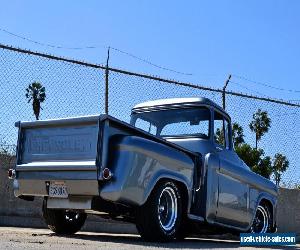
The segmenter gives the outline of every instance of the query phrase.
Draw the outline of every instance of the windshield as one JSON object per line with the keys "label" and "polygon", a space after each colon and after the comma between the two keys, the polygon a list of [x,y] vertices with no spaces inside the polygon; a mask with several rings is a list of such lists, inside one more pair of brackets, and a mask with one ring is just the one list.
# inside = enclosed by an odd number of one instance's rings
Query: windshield
{"label": "windshield", "polygon": [[131,124],[134,126],[152,134],[162,137],[199,137],[209,139],[210,110],[205,107],[198,107],[196,108],[188,108],[172,109],[139,113],[132,113]]}

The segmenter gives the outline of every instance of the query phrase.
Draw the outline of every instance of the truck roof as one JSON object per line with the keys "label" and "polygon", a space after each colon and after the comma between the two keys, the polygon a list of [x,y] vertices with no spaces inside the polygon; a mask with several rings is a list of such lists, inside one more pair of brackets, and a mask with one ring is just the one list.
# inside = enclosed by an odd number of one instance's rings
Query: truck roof
{"label": "truck roof", "polygon": [[169,106],[173,106],[175,105],[181,107],[179,106],[192,105],[198,105],[200,104],[205,105],[212,106],[218,109],[222,112],[229,116],[224,109],[214,102],[207,98],[201,97],[190,97],[188,98],[175,98],[161,99],[150,101],[145,102],[135,105],[132,110],[135,111],[140,110],[144,110],[152,108],[158,108],[160,107],[165,108]]}

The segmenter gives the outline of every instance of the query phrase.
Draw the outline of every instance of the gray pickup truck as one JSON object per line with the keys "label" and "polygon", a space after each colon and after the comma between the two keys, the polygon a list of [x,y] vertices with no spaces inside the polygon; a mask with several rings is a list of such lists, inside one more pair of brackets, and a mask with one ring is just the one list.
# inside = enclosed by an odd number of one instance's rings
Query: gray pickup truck
{"label": "gray pickup truck", "polygon": [[[19,131],[16,168],[9,171],[9,177],[13,179],[14,192],[17,197],[27,200],[32,200],[36,197],[43,197],[43,216],[50,229],[59,234],[72,234],[81,229],[88,214],[93,214],[117,220],[127,221],[135,223],[139,233],[147,241],[161,241],[184,238],[191,229],[195,233],[197,227],[189,227],[191,222],[207,227],[214,227],[243,232],[263,233],[276,231],[277,188],[272,182],[252,172],[234,151],[232,141],[231,120],[228,114],[218,105],[206,98],[179,98],[151,101],[137,105],[132,109],[130,125],[108,115],[92,116],[30,122],[16,122]],[[223,139],[215,137],[217,129]]]}

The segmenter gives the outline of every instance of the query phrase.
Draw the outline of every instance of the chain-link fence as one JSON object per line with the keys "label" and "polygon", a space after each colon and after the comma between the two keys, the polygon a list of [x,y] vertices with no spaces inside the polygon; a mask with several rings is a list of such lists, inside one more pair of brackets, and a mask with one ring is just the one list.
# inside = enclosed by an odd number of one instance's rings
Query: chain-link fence
{"label": "chain-link fence", "polygon": [[[25,99],[25,90],[29,84],[35,81],[41,82],[46,89],[46,101],[42,104],[41,119],[86,115],[104,113],[107,100],[109,114],[127,122],[129,121],[131,108],[138,103],[150,100],[179,97],[207,97],[222,106],[222,90],[193,84],[179,82],[141,74],[110,68],[106,71],[104,66],[77,61],[31,51],[0,45],[0,84],[1,88],[0,109],[1,113],[0,124],[0,152],[5,152],[9,155],[13,155],[14,150],[17,139],[17,129],[13,127],[15,122],[19,120],[34,120],[32,105]],[[249,126],[252,116],[259,108],[268,112],[272,121],[271,130],[259,141],[259,146],[265,150],[266,155],[274,156],[275,153],[281,153],[287,156],[290,163],[289,168],[282,177],[283,183],[288,186],[294,186],[300,182],[300,171],[299,167],[300,157],[300,145],[297,140],[300,135],[300,130],[298,125],[300,121],[300,106],[286,102],[232,92],[226,92],[226,109],[232,118],[233,122],[238,122],[244,129],[245,141],[253,146],[255,142],[255,135],[250,131]],[[108,77],[106,82],[106,72],[108,72]],[[5,165],[2,160],[0,165]],[[9,151],[4,150],[8,147]]]}

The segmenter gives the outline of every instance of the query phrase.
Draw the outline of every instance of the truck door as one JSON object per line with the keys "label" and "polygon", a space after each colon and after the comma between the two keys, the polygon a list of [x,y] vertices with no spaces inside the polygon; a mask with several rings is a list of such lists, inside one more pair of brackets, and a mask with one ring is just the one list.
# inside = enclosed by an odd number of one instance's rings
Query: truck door
{"label": "truck door", "polygon": [[249,223],[247,218],[249,203],[249,188],[247,183],[245,183],[240,166],[240,161],[233,149],[231,135],[231,126],[229,120],[220,113],[216,111],[214,113],[214,140],[216,153],[219,157],[218,181],[218,198],[217,207],[216,222],[240,228],[245,228]]}

